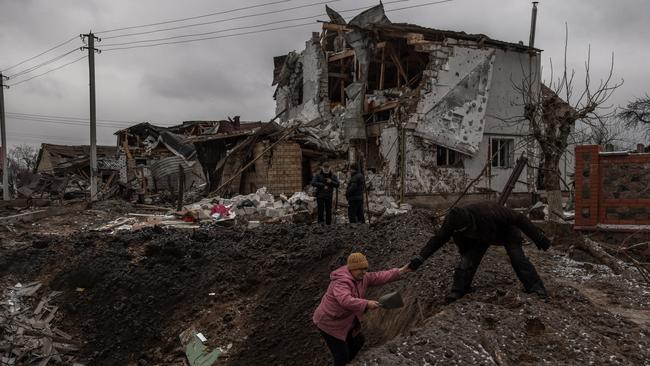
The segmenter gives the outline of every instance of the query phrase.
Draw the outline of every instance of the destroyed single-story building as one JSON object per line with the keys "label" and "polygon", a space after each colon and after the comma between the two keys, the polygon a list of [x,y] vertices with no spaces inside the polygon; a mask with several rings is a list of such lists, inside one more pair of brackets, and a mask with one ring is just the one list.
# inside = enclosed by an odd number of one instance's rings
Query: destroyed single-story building
{"label": "destroyed single-story building", "polygon": [[[77,145],[73,146],[63,145],[59,145],[43,143],[38,153],[36,165],[36,173],[57,174],[63,174],[80,169],[85,169],[89,175],[90,159],[90,145]],[[102,174],[109,174],[113,171],[117,170],[117,148],[114,146],[100,146],[96,147],[98,166],[98,171]]]}
{"label": "destroyed single-story building", "polygon": [[[85,197],[90,186],[90,145],[59,145],[42,143],[37,157],[35,174],[27,174],[21,177],[21,186],[17,189],[20,197],[51,197],[68,198]],[[100,197],[104,198],[114,195],[119,190],[115,185],[119,176],[120,163],[116,146],[97,146],[98,190]]]}
{"label": "destroyed single-story building", "polygon": [[194,144],[204,171],[213,173],[208,180],[210,184],[209,193],[218,189],[221,196],[252,193],[263,187],[273,194],[291,194],[302,190],[310,183],[312,173],[316,166],[325,159],[332,159],[339,156],[333,145],[329,144],[319,136],[319,130],[309,125],[286,129],[274,122],[264,123],[241,123],[237,117],[234,121],[221,121],[219,128],[212,133],[206,133],[199,136],[192,136],[185,140]]}
{"label": "destroyed single-story building", "polygon": [[[325,121],[318,127],[329,142],[335,145],[337,150],[348,152],[350,161],[361,161],[373,181],[373,186],[412,202],[452,199],[478,177],[478,181],[469,189],[470,193],[485,198],[503,190],[512,172],[517,158],[522,155],[528,157],[529,166],[516,181],[513,195],[528,200],[537,182],[536,144],[532,139],[528,122],[522,119],[512,122],[516,116],[524,116],[522,93],[515,88],[527,82],[540,89],[540,50],[517,43],[498,41],[483,35],[434,29],[408,24],[394,24],[387,18],[381,4],[358,15],[348,22],[332,9],[325,7],[331,20],[322,24],[322,32],[313,34],[302,52],[294,52],[274,58],[274,76],[276,111],[286,110],[278,122],[284,127],[318,119]],[[564,165],[563,175],[571,175],[573,163]]]}
{"label": "destroyed single-story building", "polygon": [[218,122],[208,121],[188,121],[172,127],[163,127],[144,122],[116,132],[118,146],[121,159],[124,163],[120,171],[120,183],[131,185],[141,193],[164,191],[177,192],[181,183],[185,189],[202,185],[205,181],[202,170],[197,158],[196,150],[192,144],[183,141],[186,137],[203,133],[209,131]]}

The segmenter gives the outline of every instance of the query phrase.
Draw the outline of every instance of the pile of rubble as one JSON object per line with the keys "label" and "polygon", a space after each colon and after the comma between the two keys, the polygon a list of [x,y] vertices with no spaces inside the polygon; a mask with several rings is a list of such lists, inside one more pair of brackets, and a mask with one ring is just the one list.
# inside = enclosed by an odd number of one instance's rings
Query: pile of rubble
{"label": "pile of rubble", "polygon": [[[283,194],[278,195],[277,197],[269,193],[265,187],[259,189],[254,193],[246,195],[240,195],[230,198],[205,199],[197,203],[184,207],[195,216],[202,218],[211,217],[217,221],[223,221],[238,218],[247,221],[249,227],[255,227],[265,222],[301,221],[310,216],[315,212],[317,205],[315,197],[311,196],[304,192],[296,192],[290,198]],[[227,214],[214,217],[215,207],[224,206],[227,210]]]}
{"label": "pile of rubble", "polygon": [[[157,210],[161,212],[157,214],[130,213],[96,228],[92,231],[119,231],[126,230],[133,231],[152,226],[159,226],[192,229],[198,228],[202,225],[216,224],[230,226],[235,225],[253,228],[264,224],[287,223],[308,223],[313,222],[317,207],[316,199],[311,192],[297,192],[290,196],[282,194],[275,196],[269,192],[264,186],[253,193],[245,195],[239,195],[229,198],[206,198],[194,203],[183,206],[181,210],[174,210],[170,208],[147,205],[135,205],[140,208]],[[398,204],[395,199],[387,195],[382,191],[371,191],[368,196],[368,211],[371,216],[391,216],[406,213],[412,209],[410,204]],[[335,206],[344,211],[347,206],[343,193],[338,196],[339,203]],[[341,223],[346,222],[346,215],[338,211],[336,222]]]}
{"label": "pile of rubble", "polygon": [[369,194],[368,198],[368,202],[369,212],[374,215],[388,216],[402,214],[406,213],[412,209],[411,205],[407,203],[398,204],[394,198],[390,196],[386,195],[381,191],[374,191]]}
{"label": "pile of rubble", "polygon": [[51,325],[57,314],[59,307],[51,304],[51,300],[62,293],[56,291],[42,297],[33,310],[28,304],[43,285],[39,282],[34,282],[24,285],[19,283],[6,289],[0,301],[0,329],[2,333],[0,340],[0,365],[33,365],[46,366],[50,361],[59,364],[82,366],[78,363],[74,363],[75,359],[74,355],[79,349],[70,335]]}

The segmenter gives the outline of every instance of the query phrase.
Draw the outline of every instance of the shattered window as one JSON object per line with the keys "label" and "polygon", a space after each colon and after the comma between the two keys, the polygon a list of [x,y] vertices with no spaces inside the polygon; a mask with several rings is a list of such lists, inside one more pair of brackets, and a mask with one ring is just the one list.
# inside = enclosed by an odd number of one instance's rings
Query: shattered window
{"label": "shattered window", "polygon": [[502,139],[496,138],[491,140],[491,147],[490,154],[492,162],[492,167],[508,168],[512,166],[513,157],[512,156],[514,153],[514,139]]}
{"label": "shattered window", "polygon": [[462,159],[461,154],[453,150],[440,146],[436,146],[437,164],[438,166],[447,167],[462,167]]}

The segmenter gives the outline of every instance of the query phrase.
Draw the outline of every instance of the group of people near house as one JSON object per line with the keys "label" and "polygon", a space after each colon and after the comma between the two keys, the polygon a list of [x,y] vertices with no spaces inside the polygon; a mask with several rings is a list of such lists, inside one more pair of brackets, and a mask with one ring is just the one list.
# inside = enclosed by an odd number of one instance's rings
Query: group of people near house
{"label": "group of people near house", "polygon": [[[322,163],[320,171],[313,176],[311,184],[315,188],[317,201],[318,223],[321,224],[331,225],[332,221],[332,210],[333,200],[338,200],[338,189],[341,183],[337,175],[331,169],[329,163]],[[348,206],[348,219],[350,223],[365,223],[363,204],[364,206],[365,179],[363,174],[356,163],[352,163],[349,168],[349,178],[347,182],[346,190],[345,194]]]}
{"label": "group of people near house", "polygon": [[[426,260],[452,238],[457,247],[460,257],[453,274],[450,289],[445,299],[448,304],[457,301],[472,291],[471,284],[481,261],[490,246],[495,245],[504,247],[515,274],[523,285],[525,292],[535,295],[542,299],[548,299],[548,294],[541,278],[523,251],[523,232],[541,251],[551,248],[551,240],[523,214],[494,202],[484,201],[460,207],[453,207],[447,213],[441,226],[411,261],[400,268],[368,273],[369,262],[363,253],[353,253],[348,256],[346,264],[331,272],[329,285],[313,315],[312,319],[332,355],[334,365],[344,365],[350,362],[362,348],[365,338],[361,332],[364,315],[370,311],[376,311],[382,307],[378,301],[366,298],[367,289],[401,279],[406,273],[417,270]],[[325,164],[312,181],[317,190],[319,222],[331,223],[332,191],[339,187],[339,180]],[[364,179],[357,166],[352,166],[346,192],[349,206],[348,215],[351,222],[363,222],[363,203]]]}

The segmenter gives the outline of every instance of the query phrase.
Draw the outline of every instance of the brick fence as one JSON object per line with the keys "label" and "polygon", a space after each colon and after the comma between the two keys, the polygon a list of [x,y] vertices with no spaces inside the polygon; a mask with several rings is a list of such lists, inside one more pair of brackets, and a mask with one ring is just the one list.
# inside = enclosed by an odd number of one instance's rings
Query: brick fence
{"label": "brick fence", "polygon": [[621,229],[637,229],[637,226],[650,226],[650,153],[608,152],[601,152],[598,145],[583,145],[575,147],[576,166],[575,193],[576,208],[575,229],[594,229],[598,228]]}

